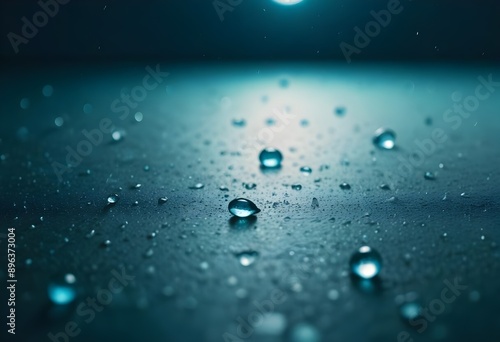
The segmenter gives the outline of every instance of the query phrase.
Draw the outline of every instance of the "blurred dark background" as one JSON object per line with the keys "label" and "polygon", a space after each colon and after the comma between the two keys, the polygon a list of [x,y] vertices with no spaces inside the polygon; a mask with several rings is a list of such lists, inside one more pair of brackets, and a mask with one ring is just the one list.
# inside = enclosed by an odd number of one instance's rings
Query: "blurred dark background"
{"label": "blurred dark background", "polygon": [[[20,34],[24,16],[31,21],[34,14],[40,10],[40,5],[35,1],[24,0],[8,1],[3,0],[0,5],[1,31],[3,36],[0,47],[1,57],[7,61],[46,60],[109,59],[132,60],[140,58],[158,58],[176,60],[239,60],[244,59],[283,60],[344,60],[340,46],[341,42],[353,44],[355,26],[362,28],[372,19],[370,11],[379,11],[387,8],[388,0],[306,0],[296,6],[282,6],[271,0],[244,0],[224,13],[222,22],[212,0],[90,1],[72,1],[60,6],[59,11],[28,43],[19,45],[19,53],[15,53],[7,37],[8,32]],[[493,0],[440,0],[434,1],[400,0],[404,10],[393,17],[390,25],[359,54],[353,56],[353,60],[455,60],[500,61],[500,2]]]}

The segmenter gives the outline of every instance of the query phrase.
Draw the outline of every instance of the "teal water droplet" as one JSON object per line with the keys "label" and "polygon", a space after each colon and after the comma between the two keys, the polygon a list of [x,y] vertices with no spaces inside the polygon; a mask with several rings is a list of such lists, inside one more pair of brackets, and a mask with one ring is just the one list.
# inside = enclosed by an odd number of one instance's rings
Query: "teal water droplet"
{"label": "teal water droplet", "polygon": [[119,199],[119,196],[116,194],[108,196],[107,200],[108,204],[108,205],[112,205],[116,204]]}
{"label": "teal water droplet", "polygon": [[244,218],[256,214],[260,212],[260,210],[254,203],[247,199],[242,198],[238,198],[233,200],[228,204],[228,209],[230,213],[238,217]]}
{"label": "teal water droplet", "polygon": [[382,259],[379,253],[375,250],[368,246],[361,246],[352,256],[350,260],[350,268],[352,273],[357,276],[364,279],[371,279],[378,275],[382,267]]}
{"label": "teal water droplet", "polygon": [[341,117],[345,116],[346,112],[346,108],[342,106],[340,106],[335,108],[335,114],[340,117]]}
{"label": "teal water droplet", "polygon": [[340,188],[343,190],[350,190],[351,188],[350,184],[346,183],[342,183],[341,185],[340,183]]}
{"label": "teal water droplet", "polygon": [[258,184],[252,183],[244,183],[244,185],[245,189],[249,190],[253,190],[256,189],[257,185]]}
{"label": "teal water droplet", "polygon": [[198,190],[204,188],[204,184],[200,183],[198,183],[194,185],[189,187],[189,189]]}
{"label": "teal water droplet", "polygon": [[291,188],[294,190],[300,191],[302,189],[302,185],[298,184],[295,184],[291,185]]}
{"label": "teal water droplet", "polygon": [[313,198],[312,200],[312,204],[311,205],[312,209],[315,209],[319,207],[319,202],[317,198]]}
{"label": "teal water droplet", "polygon": [[282,153],[278,150],[273,148],[267,148],[260,152],[259,159],[263,167],[270,168],[279,168],[283,159]]}
{"label": "teal water droplet", "polygon": [[241,265],[247,267],[245,266],[249,266],[254,263],[257,259],[259,255],[259,253],[255,251],[244,251],[246,252],[237,253],[236,256],[238,258]]}
{"label": "teal water droplet", "polygon": [[373,140],[374,145],[378,147],[379,148],[389,150],[393,149],[395,146],[396,134],[394,131],[389,129],[379,128],[375,133]]}
{"label": "teal water droplet", "polygon": [[75,299],[76,295],[76,289],[75,285],[76,281],[76,278],[73,274],[69,273],[63,276],[57,277],[49,284],[48,289],[48,295],[50,299],[54,304],[61,305],[65,305],[71,303]]}
{"label": "teal water droplet", "polygon": [[435,174],[432,172],[425,172],[424,177],[427,180],[435,180],[436,178]]}
{"label": "teal water droplet", "polygon": [[300,172],[305,175],[310,175],[312,173],[312,169],[311,168],[307,166],[304,166],[300,168]]}
{"label": "teal water droplet", "polygon": [[167,202],[168,200],[168,198],[166,197],[160,197],[158,201],[159,204],[163,204]]}
{"label": "teal water droplet", "polygon": [[409,302],[402,304],[399,309],[400,313],[400,314],[403,319],[408,321],[413,320],[419,317],[422,309],[420,305],[418,303],[414,302]]}
{"label": "teal water droplet", "polygon": [[246,126],[246,120],[242,118],[238,118],[240,119],[233,119],[232,121],[232,125],[236,127],[242,127]]}
{"label": "teal water droplet", "polygon": [[30,100],[28,98],[24,98],[22,99],[21,99],[20,103],[20,107],[23,109],[28,109],[30,105]]}

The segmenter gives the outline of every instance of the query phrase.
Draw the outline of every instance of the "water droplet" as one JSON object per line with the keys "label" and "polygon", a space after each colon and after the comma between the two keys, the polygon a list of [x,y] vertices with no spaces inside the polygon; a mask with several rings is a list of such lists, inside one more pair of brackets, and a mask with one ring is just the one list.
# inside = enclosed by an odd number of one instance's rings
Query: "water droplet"
{"label": "water droplet", "polygon": [[382,267],[382,259],[379,253],[375,250],[368,246],[361,246],[352,256],[350,260],[350,268],[352,273],[361,278],[366,279],[370,279],[378,275]]}
{"label": "water droplet", "polygon": [[310,167],[304,166],[300,168],[300,172],[304,175],[310,175],[312,173],[312,169]]}
{"label": "water droplet", "polygon": [[76,295],[76,287],[75,289],[76,278],[73,274],[69,273],[63,276],[59,276],[50,283],[48,287],[48,295],[50,299],[54,304],[61,305],[65,305],[71,303],[75,299]]}
{"label": "water droplet", "polygon": [[335,114],[340,117],[341,117],[345,116],[346,112],[346,108],[341,106],[335,108]]}
{"label": "water droplet", "polygon": [[272,148],[267,148],[260,152],[259,159],[263,167],[270,168],[275,168],[280,167],[283,157],[280,151],[276,149]]}
{"label": "water droplet", "polygon": [[399,312],[402,318],[403,319],[407,321],[413,320],[419,317],[421,312],[422,308],[416,301],[409,301],[402,304],[399,309]]}
{"label": "water droplet", "polygon": [[155,251],[151,248],[148,248],[144,253],[144,257],[149,258],[153,256],[154,252]]}
{"label": "water droplet", "polygon": [[134,185],[130,188],[133,189],[140,189],[142,186],[142,184],[138,183]]}
{"label": "water droplet", "polygon": [[435,180],[436,178],[435,174],[431,172],[425,172],[424,177],[427,180]]}
{"label": "water droplet", "polygon": [[168,200],[168,198],[166,197],[161,197],[158,199],[158,203],[160,204],[163,204],[167,202]]}
{"label": "water droplet", "polygon": [[189,187],[189,189],[197,190],[202,189],[204,188],[204,184],[200,183],[198,183],[194,185]]}
{"label": "water droplet", "polygon": [[385,190],[391,190],[389,185],[385,184],[381,184],[380,187],[380,189]]}
{"label": "water droplet", "polygon": [[111,241],[110,240],[106,240],[104,241],[103,241],[101,245],[103,246],[101,247],[109,247],[111,245]]}
{"label": "water droplet", "polygon": [[236,256],[238,258],[241,265],[246,267],[252,265],[257,259],[259,255],[259,253],[255,251],[244,251],[246,252],[237,253]]}
{"label": "water droplet", "polygon": [[350,190],[351,188],[350,184],[346,183],[342,183],[341,185],[340,183],[340,189],[345,190]]}
{"label": "water droplet", "polygon": [[51,85],[47,84],[42,89],[42,93],[44,97],[49,97],[53,95],[53,91],[54,91],[53,87]]}
{"label": "water droplet", "polygon": [[95,234],[95,230],[91,230],[87,235],[86,233],[86,238],[88,238],[88,239],[93,237]]}
{"label": "water droplet", "polygon": [[309,121],[307,119],[303,119],[300,121],[300,125],[303,127],[305,127],[309,126]]}
{"label": "water droplet", "polygon": [[244,185],[245,189],[249,190],[253,190],[256,189],[257,185],[254,183],[244,183]]}
{"label": "water droplet", "polygon": [[242,127],[246,126],[246,120],[242,118],[238,118],[240,119],[233,119],[232,121],[232,125],[236,127]]}
{"label": "water droplet", "polygon": [[143,169],[143,170],[147,172],[148,171],[150,170],[150,166],[149,165],[145,165]]}
{"label": "water droplet", "polygon": [[138,122],[142,122],[143,118],[144,117],[142,112],[136,112],[134,116],[135,121]]}
{"label": "water droplet", "polygon": [[58,127],[62,127],[64,123],[64,119],[61,117],[57,117],[54,121],[55,125]]}
{"label": "water droplet", "polygon": [[224,191],[229,191],[229,189],[225,186],[221,186],[220,185],[219,190]]}
{"label": "water droplet", "polygon": [[108,204],[108,205],[112,205],[116,204],[119,199],[119,196],[116,194],[108,196],[107,200]]}
{"label": "water droplet", "polygon": [[118,142],[124,139],[125,135],[125,131],[121,130],[117,130],[112,133],[112,137],[113,141]]}
{"label": "water droplet", "polygon": [[235,215],[235,216],[243,218],[246,217],[256,214],[260,212],[260,210],[254,203],[247,199],[242,198],[238,198],[233,200],[228,204],[228,208],[231,214]]}
{"label": "water droplet", "polygon": [[302,189],[302,185],[298,184],[295,184],[291,185],[291,188],[294,190],[300,191]]}
{"label": "water droplet", "polygon": [[319,207],[319,202],[317,198],[313,198],[312,201],[311,205],[312,209],[315,209]]}
{"label": "water droplet", "polygon": [[210,267],[209,266],[208,262],[204,261],[200,263],[200,267],[202,270],[206,270]]}
{"label": "water droplet", "polygon": [[389,129],[379,128],[375,133],[373,140],[374,145],[378,147],[379,148],[389,150],[394,148],[395,146],[396,135],[395,132]]}

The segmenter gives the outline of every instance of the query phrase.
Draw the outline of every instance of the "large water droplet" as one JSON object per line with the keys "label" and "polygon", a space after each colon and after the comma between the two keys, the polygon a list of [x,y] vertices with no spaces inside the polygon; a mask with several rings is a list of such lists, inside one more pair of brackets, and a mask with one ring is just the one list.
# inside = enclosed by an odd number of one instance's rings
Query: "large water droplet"
{"label": "large water droplet", "polygon": [[350,260],[350,268],[352,273],[357,276],[364,279],[371,279],[378,275],[382,267],[382,259],[379,253],[375,250],[368,246],[363,246],[353,254]]}
{"label": "large water droplet", "polygon": [[395,132],[389,129],[379,128],[375,133],[373,140],[374,145],[378,147],[379,148],[389,150],[394,148],[395,146],[396,135]]}
{"label": "large water droplet", "polygon": [[54,304],[61,305],[69,304],[75,299],[76,295],[76,287],[75,289],[76,278],[73,274],[69,273],[61,277],[58,277],[49,284],[48,289],[48,295],[50,299]]}
{"label": "large water droplet", "polygon": [[255,251],[247,251],[243,252],[236,254],[236,256],[239,260],[240,264],[243,266],[249,266],[255,262],[257,260],[259,253]]}
{"label": "large water droplet", "polygon": [[266,148],[260,153],[259,158],[260,161],[263,167],[270,168],[275,168],[280,167],[283,157],[280,151],[276,149],[272,148]]}
{"label": "large water droplet", "polygon": [[302,189],[302,185],[298,184],[295,184],[291,185],[291,188],[294,190],[300,191]]}
{"label": "large water droplet", "polygon": [[238,198],[233,200],[228,204],[228,209],[230,213],[238,217],[244,218],[258,213],[260,212],[260,210],[254,203],[247,199],[242,198]]}

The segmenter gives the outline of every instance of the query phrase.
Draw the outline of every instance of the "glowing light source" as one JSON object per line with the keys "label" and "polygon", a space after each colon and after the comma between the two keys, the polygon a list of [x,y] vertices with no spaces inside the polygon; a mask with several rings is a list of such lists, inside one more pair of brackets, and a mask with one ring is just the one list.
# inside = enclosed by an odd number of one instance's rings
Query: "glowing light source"
{"label": "glowing light source", "polygon": [[304,0],[273,0],[276,2],[283,5],[294,5],[302,2]]}

